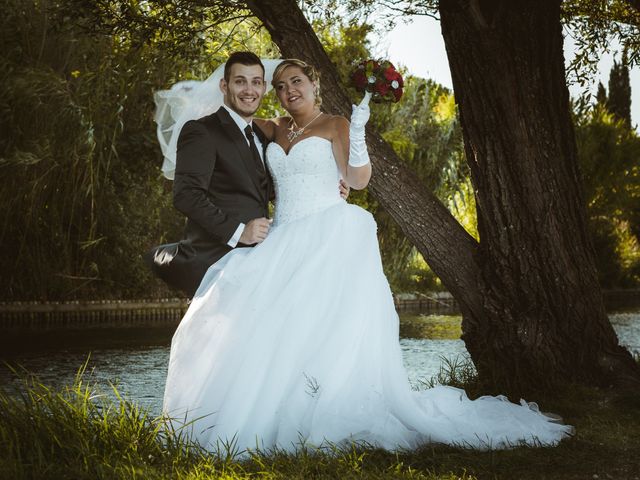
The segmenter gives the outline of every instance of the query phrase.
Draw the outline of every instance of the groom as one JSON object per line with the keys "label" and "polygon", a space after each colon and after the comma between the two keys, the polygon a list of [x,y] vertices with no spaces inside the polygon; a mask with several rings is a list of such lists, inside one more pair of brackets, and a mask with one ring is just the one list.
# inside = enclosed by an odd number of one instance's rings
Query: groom
{"label": "groom", "polygon": [[173,188],[173,204],[187,219],[184,238],[179,242],[155,247],[143,256],[153,272],[170,286],[184,291],[192,298],[207,269],[233,248],[253,246],[265,240],[269,230],[268,203],[272,195],[272,185],[264,162],[267,139],[251,120],[259,107],[266,90],[264,66],[258,57],[250,52],[234,52],[227,60],[220,85],[224,98],[224,105],[216,112],[208,116],[185,123],[180,133],[177,146],[175,178]]}
{"label": "groom", "polygon": [[[218,111],[208,116],[185,123],[180,133],[177,146],[173,199],[174,206],[187,217],[184,237],[181,242],[156,246],[143,256],[153,272],[170,286],[185,291],[192,298],[208,268],[233,248],[255,246],[267,237],[271,222],[268,218],[268,203],[273,197],[273,186],[264,162],[268,140],[264,134],[252,121],[266,91],[264,67],[258,56],[250,52],[234,52],[227,60],[220,86],[225,103]],[[349,190],[342,180],[339,187],[342,198],[347,198]]]}

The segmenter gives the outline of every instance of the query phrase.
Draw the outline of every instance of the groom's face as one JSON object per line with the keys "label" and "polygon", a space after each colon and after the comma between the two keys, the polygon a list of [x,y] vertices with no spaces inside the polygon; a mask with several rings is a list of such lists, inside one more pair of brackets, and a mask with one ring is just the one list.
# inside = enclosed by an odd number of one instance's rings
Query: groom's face
{"label": "groom's face", "polygon": [[262,98],[266,90],[266,85],[264,81],[262,66],[258,65],[251,65],[233,64],[230,69],[229,80],[222,79],[220,83],[220,87],[224,95],[224,101],[226,105],[248,121],[258,109]]}

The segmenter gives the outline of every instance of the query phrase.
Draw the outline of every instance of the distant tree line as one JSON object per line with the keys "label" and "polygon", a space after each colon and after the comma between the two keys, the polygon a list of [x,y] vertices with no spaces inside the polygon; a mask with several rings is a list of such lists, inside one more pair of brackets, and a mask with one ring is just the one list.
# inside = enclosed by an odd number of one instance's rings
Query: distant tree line
{"label": "distant tree line", "polygon": [[594,108],[586,110],[577,109],[575,114],[576,136],[588,208],[590,230],[595,250],[600,281],[603,286],[611,288],[637,287],[640,283],[640,138],[636,129],[632,127],[631,110],[631,91],[627,55],[623,54],[620,62],[614,61],[609,77],[608,90],[599,82]]}

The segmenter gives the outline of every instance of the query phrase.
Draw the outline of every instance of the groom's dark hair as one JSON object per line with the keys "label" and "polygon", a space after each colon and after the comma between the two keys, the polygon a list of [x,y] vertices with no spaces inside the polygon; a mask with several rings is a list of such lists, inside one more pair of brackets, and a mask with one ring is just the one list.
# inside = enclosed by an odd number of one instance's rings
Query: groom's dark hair
{"label": "groom's dark hair", "polygon": [[241,64],[246,66],[259,65],[262,69],[264,79],[265,70],[264,66],[258,56],[251,52],[245,51],[241,51],[239,52],[235,52],[231,54],[226,62],[224,70],[224,78],[226,82],[229,82],[230,77],[230,73],[231,67],[235,64]]}

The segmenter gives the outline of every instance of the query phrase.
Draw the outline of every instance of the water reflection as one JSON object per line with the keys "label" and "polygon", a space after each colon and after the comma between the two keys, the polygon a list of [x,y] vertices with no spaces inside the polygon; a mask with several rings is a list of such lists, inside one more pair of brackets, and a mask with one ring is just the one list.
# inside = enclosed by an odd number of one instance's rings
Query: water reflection
{"label": "water reflection", "polygon": [[614,327],[618,337],[619,343],[625,346],[636,356],[640,355],[640,312],[620,312],[618,313],[610,314],[609,317]]}
{"label": "water reflection", "polygon": [[[50,335],[40,344],[34,342],[28,350],[13,353],[3,352],[2,359],[13,365],[18,363],[28,370],[37,374],[43,383],[56,387],[71,383],[78,369],[89,358],[86,379],[94,381],[105,394],[112,395],[109,384],[114,383],[125,396],[149,408],[155,415],[160,413],[162,398],[168,363],[170,339],[172,334],[171,330],[140,331],[132,330],[123,336],[122,331],[115,333],[66,333],[55,337]],[[464,344],[460,339],[460,316],[431,316],[427,317],[403,316],[401,323],[401,347],[409,378],[413,385],[418,385],[421,379],[428,379],[437,373],[441,364],[441,357],[453,358],[467,355]],[[610,318],[622,344],[628,347],[635,355],[640,355],[640,312],[610,314]],[[21,385],[4,364],[0,369],[0,384],[3,388],[16,389]]]}

